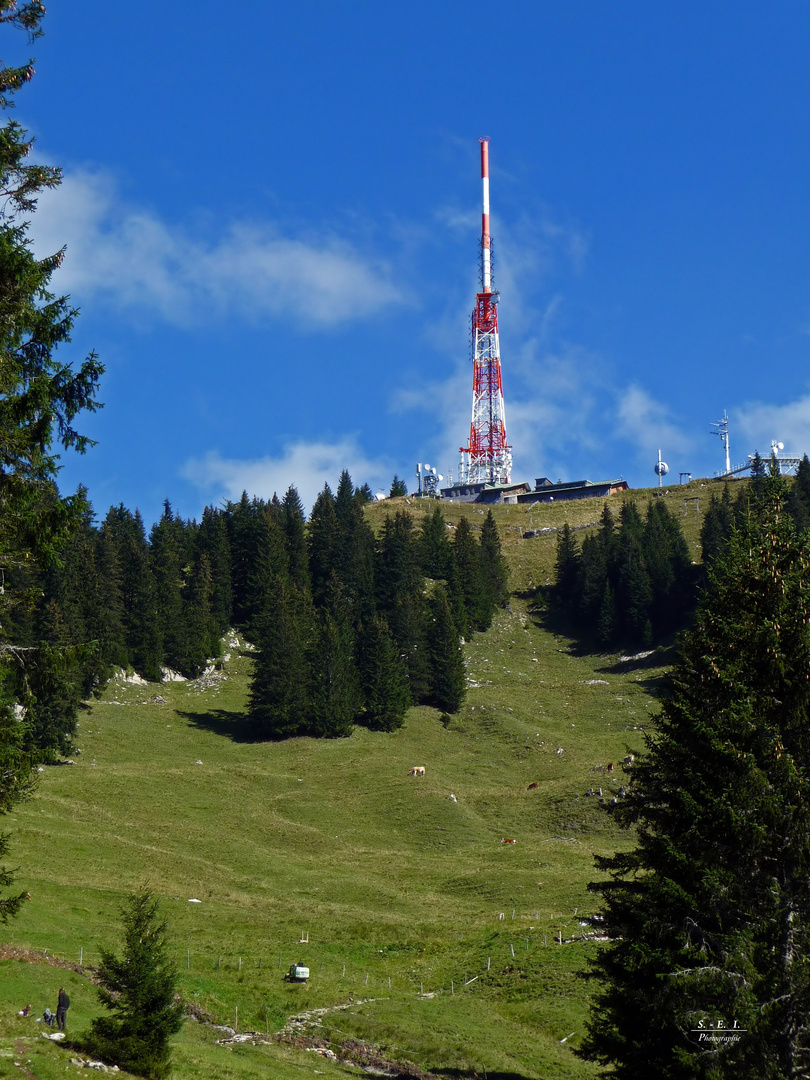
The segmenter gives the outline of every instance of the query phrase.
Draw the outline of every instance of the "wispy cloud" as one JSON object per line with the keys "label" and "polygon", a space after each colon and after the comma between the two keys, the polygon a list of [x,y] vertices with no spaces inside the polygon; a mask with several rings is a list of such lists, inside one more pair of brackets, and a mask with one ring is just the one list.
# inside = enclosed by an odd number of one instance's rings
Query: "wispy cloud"
{"label": "wispy cloud", "polygon": [[405,300],[405,290],[397,283],[391,265],[332,233],[288,235],[273,222],[231,222],[217,235],[208,229],[205,240],[188,229],[162,219],[150,210],[125,204],[120,198],[114,181],[102,172],[78,171],[68,174],[60,188],[41,195],[32,233],[37,254],[50,253],[66,244],[68,249],[57,287],[79,299],[104,298],[118,307],[142,315],[156,315],[169,323],[184,326],[215,315],[236,314],[253,322],[284,316],[306,327],[325,328],[371,316]]}
{"label": "wispy cloud", "polygon": [[635,447],[637,453],[655,461],[658,449],[664,450],[666,454],[682,453],[690,449],[691,439],[672,419],[666,406],[652,398],[648,392],[635,384],[622,389],[618,397],[616,419],[616,433]]}
{"label": "wispy cloud", "polygon": [[334,491],[342,469],[348,469],[356,486],[368,483],[375,492],[380,489],[388,491],[393,473],[392,467],[388,461],[369,458],[352,437],[344,437],[334,443],[298,441],[289,443],[280,456],[249,459],[226,458],[215,452],[187,461],[180,474],[199,489],[207,500],[217,502],[223,499],[238,500],[244,490],[251,496],[268,499],[276,492],[281,498],[291,484],[296,487],[305,506],[310,507],[326,482]]}
{"label": "wispy cloud", "polygon": [[[742,460],[756,448],[764,458],[770,453],[772,439],[784,442],[786,455],[801,456],[810,449],[810,395],[805,395],[795,401],[780,405],[757,402],[749,403],[732,411],[730,425],[731,456]],[[745,454],[735,452],[735,444],[739,452],[745,446]]]}

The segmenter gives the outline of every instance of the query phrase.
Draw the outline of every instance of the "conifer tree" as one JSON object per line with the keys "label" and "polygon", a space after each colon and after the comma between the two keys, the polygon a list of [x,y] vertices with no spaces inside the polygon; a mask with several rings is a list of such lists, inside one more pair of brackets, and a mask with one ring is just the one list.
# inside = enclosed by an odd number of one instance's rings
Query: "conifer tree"
{"label": "conifer tree", "polygon": [[405,497],[408,493],[406,483],[395,474],[389,492],[389,497]]}
{"label": "conifer tree", "polygon": [[329,485],[326,483],[314,502],[309,522],[308,537],[310,576],[313,600],[316,606],[320,606],[325,600],[336,559],[340,533],[340,527],[335,508],[335,500]]}
{"label": "conifer tree", "polygon": [[576,599],[580,560],[579,547],[567,521],[557,535],[554,577],[553,602],[557,610],[570,616]]}
{"label": "conifer tree", "polygon": [[799,531],[810,527],[810,461],[806,453],[798,465],[795,479],[791,488],[786,507]]}
{"label": "conifer tree", "polygon": [[[683,646],[655,732],[646,736],[647,751],[632,766],[630,791],[614,810],[621,825],[637,828],[636,848],[596,862],[609,877],[591,886],[604,898],[604,926],[610,941],[595,961],[594,972],[601,984],[582,1055],[608,1065],[618,1080],[684,1080],[732,1077],[736,1080],[784,1080],[805,1075],[810,1052],[810,891],[810,802],[805,795],[810,781],[810,598],[806,586],[810,563],[808,540],[797,538],[783,507],[785,482],[775,476],[765,482],[761,520],[751,513],[710,569],[710,583]],[[704,1036],[716,1024],[736,1028],[734,1040],[712,1041]]]}
{"label": "conifer tree", "polygon": [[195,539],[196,554],[197,560],[205,553],[209,563],[212,581],[210,607],[212,619],[221,635],[231,626],[233,613],[233,602],[231,557],[226,518],[223,512],[213,507],[206,507]]}
{"label": "conifer tree", "polygon": [[108,1013],[93,1020],[82,1044],[87,1051],[105,1062],[151,1080],[162,1080],[171,1073],[170,1037],[180,1030],[183,1020],[183,1005],[176,997],[177,971],[170,957],[166,923],[160,919],[157,900],[144,888],[130,897],[121,909],[125,948],[121,957],[103,948],[98,973],[98,997]]}
{"label": "conifer tree", "polygon": [[333,608],[318,612],[309,658],[309,712],[308,733],[318,737],[336,738],[350,735],[354,721],[360,712],[362,700],[358,673],[355,661],[355,646],[354,635],[346,618]]}
{"label": "conifer tree", "polygon": [[427,645],[431,668],[431,699],[435,705],[449,713],[457,713],[466,695],[466,676],[459,634],[452,617],[446,591],[442,586],[437,585],[432,592],[428,604],[429,619],[427,629]]}
{"label": "conifer tree", "polygon": [[361,637],[359,667],[366,708],[366,714],[363,723],[374,730],[390,732],[402,726],[406,712],[411,703],[411,698],[407,669],[397,649],[386,622],[382,617],[374,617],[363,629]]}
{"label": "conifer tree", "polygon": [[481,571],[482,587],[481,613],[477,629],[485,631],[491,624],[495,610],[506,605],[508,598],[508,572],[506,562],[503,555],[496,523],[491,510],[489,510],[482,526],[479,541],[479,552]]}
{"label": "conifer tree", "polygon": [[282,527],[286,538],[289,572],[292,582],[301,590],[310,591],[309,562],[306,535],[306,522],[303,506],[298,491],[294,486],[289,486],[282,504]]}
{"label": "conifer tree", "polygon": [[259,738],[282,739],[307,733],[311,711],[309,663],[313,618],[309,597],[292,585],[287,575],[279,575],[273,582],[268,596],[267,607],[257,625],[257,649],[251,683],[248,710],[254,731]]}
{"label": "conifer tree", "polygon": [[121,573],[121,589],[124,611],[125,641],[128,661],[144,678],[159,682],[163,651],[163,644],[158,620],[155,587],[143,522],[138,510],[133,514],[122,505],[110,508],[101,529],[114,548]]}
{"label": "conifer tree", "polygon": [[466,639],[473,630],[486,628],[486,604],[484,594],[483,573],[479,548],[467,518],[463,516],[457,525],[452,545],[459,585],[469,623],[460,631]]}

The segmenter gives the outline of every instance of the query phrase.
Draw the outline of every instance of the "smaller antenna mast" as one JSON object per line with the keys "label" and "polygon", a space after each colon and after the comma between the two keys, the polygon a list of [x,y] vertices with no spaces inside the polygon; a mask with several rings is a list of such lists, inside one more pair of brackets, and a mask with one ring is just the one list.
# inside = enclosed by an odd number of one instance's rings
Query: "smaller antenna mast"
{"label": "smaller antenna mast", "polygon": [[730,460],[728,418],[727,413],[724,409],[723,419],[717,422],[712,422],[711,427],[719,429],[711,432],[720,437],[725,450],[725,474],[731,473]]}

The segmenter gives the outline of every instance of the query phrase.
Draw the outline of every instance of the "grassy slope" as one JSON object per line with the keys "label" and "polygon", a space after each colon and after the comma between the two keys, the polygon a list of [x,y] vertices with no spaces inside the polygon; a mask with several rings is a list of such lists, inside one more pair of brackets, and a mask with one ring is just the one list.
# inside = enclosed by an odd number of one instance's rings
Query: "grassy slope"
{"label": "grassy slope", "polygon": [[[566,642],[537,626],[524,600],[519,598],[466,648],[471,689],[464,708],[446,729],[433,709],[413,709],[403,730],[389,736],[357,729],[350,739],[329,742],[299,739],[276,745],[251,743],[242,718],[251,659],[237,650],[226,664],[227,680],[205,691],[192,684],[142,688],[115,684],[80,717],[77,765],[48,768],[35,797],[8,817],[21,886],[33,900],[3,934],[6,942],[93,964],[100,946],[117,947],[117,908],[125,892],[147,881],[162,899],[176,947],[183,994],[223,1021],[272,1032],[297,1010],[372,999],[326,1017],[324,1029],[336,1039],[359,1036],[430,1069],[481,1069],[514,1077],[591,1077],[595,1072],[570,1053],[582,1033],[587,988],[576,976],[595,945],[552,942],[580,934],[579,917],[595,909],[585,885],[593,878],[592,856],[627,843],[585,790],[602,785],[607,797],[623,779],[592,771],[641,744],[640,730],[656,707],[650,694],[657,672],[601,656],[576,656]],[[27,999],[39,1010],[53,1002],[61,977],[72,996],[71,1028],[80,1031],[96,1011],[93,990],[80,975],[9,960],[0,966],[0,1078],[12,1055],[26,1053],[34,1076],[64,1075],[64,1053],[38,1040],[37,1054],[9,1038],[33,1026],[10,1018]],[[216,1048],[210,1028],[189,1023],[177,1040],[177,1076],[251,1076],[295,1076],[315,1055],[277,1047]],[[520,529],[598,520],[603,503],[496,508],[516,592],[547,580],[554,565],[554,537],[520,540]],[[278,969],[302,957],[314,973],[307,987],[284,985]],[[477,508],[442,507],[448,519],[482,520]],[[683,521],[694,544],[701,518],[692,508]],[[340,1067],[315,1059],[322,1076],[345,1074]],[[417,763],[428,768],[424,781],[406,776]],[[680,511],[682,492],[671,488],[669,504]],[[390,506],[369,509],[377,526]],[[691,485],[705,508],[710,491]]]}

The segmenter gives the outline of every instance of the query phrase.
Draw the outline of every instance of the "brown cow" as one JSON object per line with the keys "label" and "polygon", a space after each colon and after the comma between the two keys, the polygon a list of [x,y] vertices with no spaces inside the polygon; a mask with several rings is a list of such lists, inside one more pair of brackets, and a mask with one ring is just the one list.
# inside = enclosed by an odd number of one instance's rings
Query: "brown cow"
{"label": "brown cow", "polygon": [[425,777],[426,770],[424,766],[416,766],[411,769],[408,774],[410,776],[421,777]]}
{"label": "brown cow", "polygon": [[531,783],[528,786],[527,790],[531,790],[538,789],[539,787],[539,782],[535,781]]}
{"label": "brown cow", "polygon": [[515,844],[517,841],[514,839],[503,838],[501,841],[504,844]]}

